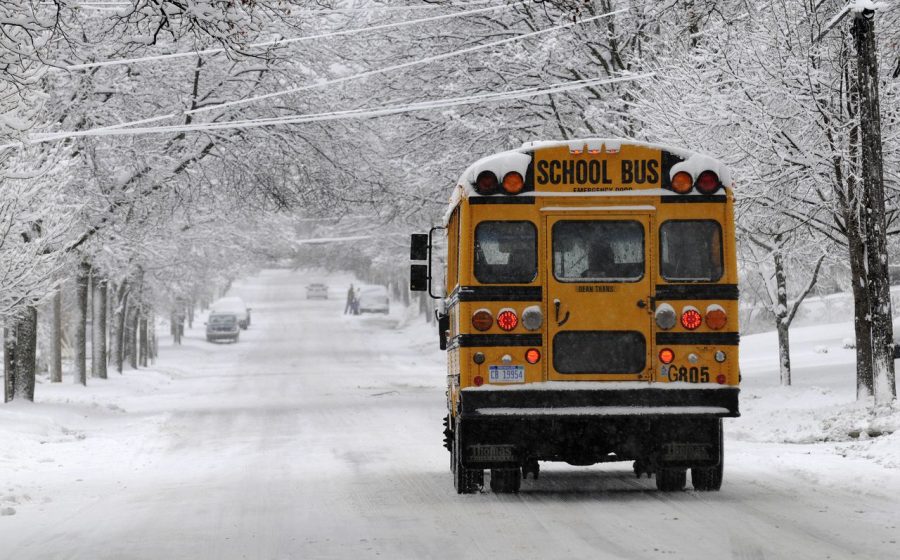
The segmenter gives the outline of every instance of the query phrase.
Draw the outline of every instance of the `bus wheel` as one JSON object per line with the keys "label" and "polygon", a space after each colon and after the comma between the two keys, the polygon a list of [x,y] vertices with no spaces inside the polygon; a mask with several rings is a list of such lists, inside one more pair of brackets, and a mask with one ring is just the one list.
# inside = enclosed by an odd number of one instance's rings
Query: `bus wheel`
{"label": "bus wheel", "polygon": [[659,468],[656,473],[656,484],[659,491],[668,492],[680,491],[684,489],[686,482],[686,469]]}
{"label": "bus wheel", "polygon": [[724,452],[722,423],[721,418],[718,423],[718,437],[719,459],[718,465],[714,467],[696,468],[691,468],[691,477],[693,488],[698,491],[720,491],[723,479],[724,463]]}
{"label": "bus wheel", "polygon": [[691,468],[691,477],[693,488],[698,491],[719,491],[721,487],[723,478],[723,465],[721,461],[719,466],[707,468]]}
{"label": "bus wheel", "polygon": [[517,493],[520,488],[522,476],[519,468],[513,469],[491,469],[491,475],[490,486],[493,493]]}
{"label": "bus wheel", "polygon": [[459,439],[455,437],[452,452],[452,468],[454,480],[454,486],[458,494],[469,494],[478,492],[483,486],[484,471],[480,469],[470,469],[463,467],[459,451]]}

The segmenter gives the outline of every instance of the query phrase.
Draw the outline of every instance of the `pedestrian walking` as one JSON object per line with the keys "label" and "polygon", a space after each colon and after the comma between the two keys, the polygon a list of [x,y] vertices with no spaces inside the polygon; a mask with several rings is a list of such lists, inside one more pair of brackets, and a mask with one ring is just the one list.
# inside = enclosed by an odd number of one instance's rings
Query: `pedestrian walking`
{"label": "pedestrian walking", "polygon": [[354,305],[356,298],[356,293],[354,289],[353,284],[351,282],[347,295],[347,299],[344,311],[344,314],[353,313],[354,309]]}
{"label": "pedestrian walking", "polygon": [[173,328],[174,344],[181,345],[182,338],[184,333],[185,312],[180,309],[173,312],[172,317]]}

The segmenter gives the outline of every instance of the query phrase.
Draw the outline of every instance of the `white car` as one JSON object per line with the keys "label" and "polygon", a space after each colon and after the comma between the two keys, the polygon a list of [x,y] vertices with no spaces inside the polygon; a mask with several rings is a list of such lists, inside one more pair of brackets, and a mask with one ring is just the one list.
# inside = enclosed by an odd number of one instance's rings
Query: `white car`
{"label": "white car", "polygon": [[306,299],[328,299],[328,286],[324,284],[320,283],[314,283],[306,286]]}
{"label": "white car", "polygon": [[227,313],[225,312],[235,313],[238,317],[240,329],[247,329],[251,321],[250,312],[251,310],[240,297],[225,297],[217,300],[211,305],[211,313]]}
{"label": "white car", "polygon": [[358,309],[359,313],[389,313],[389,298],[387,289],[383,286],[376,286],[364,286],[360,288],[358,295]]}

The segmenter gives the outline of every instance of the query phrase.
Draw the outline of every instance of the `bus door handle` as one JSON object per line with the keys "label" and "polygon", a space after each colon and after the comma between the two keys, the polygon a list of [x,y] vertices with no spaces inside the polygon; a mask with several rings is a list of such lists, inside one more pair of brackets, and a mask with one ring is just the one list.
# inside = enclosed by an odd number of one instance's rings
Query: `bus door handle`
{"label": "bus door handle", "polygon": [[646,300],[642,299],[638,300],[636,304],[638,308],[643,309],[647,309],[649,305],[649,311],[651,312],[655,311],[656,307],[656,302],[654,297],[650,297]]}
{"label": "bus door handle", "polygon": [[558,327],[563,326],[568,320],[570,315],[568,310],[566,311],[564,317],[560,322],[560,311],[561,303],[559,299],[554,299],[555,317]]}

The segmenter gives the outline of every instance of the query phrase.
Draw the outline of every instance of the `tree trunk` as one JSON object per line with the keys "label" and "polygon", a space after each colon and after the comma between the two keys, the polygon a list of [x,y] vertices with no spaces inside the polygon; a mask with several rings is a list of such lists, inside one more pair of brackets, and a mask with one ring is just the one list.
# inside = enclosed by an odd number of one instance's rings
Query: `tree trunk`
{"label": "tree trunk", "polygon": [[127,344],[127,353],[129,364],[132,369],[138,369],[138,343],[137,339],[139,308],[134,305],[129,311],[126,340]]}
{"label": "tree trunk", "polygon": [[4,402],[8,402],[13,399],[15,392],[16,377],[15,360],[16,348],[15,321],[10,320],[12,327],[5,326],[3,330],[4,340]]}
{"label": "tree trunk", "polygon": [[872,353],[871,389],[878,404],[889,404],[896,396],[895,377],[893,355],[893,334],[889,285],[884,190],[883,162],[878,85],[878,70],[874,29],[874,11],[869,10],[855,14],[852,31],[857,53],[857,86],[859,97],[862,188],[867,192],[868,203],[864,217],[866,224],[865,232],[867,274],[870,309]]}
{"label": "tree trunk", "polygon": [[92,377],[104,379],[108,378],[106,357],[107,349],[107,307],[108,289],[106,280],[95,276],[94,280],[92,350]]}
{"label": "tree trunk", "polygon": [[115,303],[114,316],[112,324],[110,359],[118,373],[122,374],[123,370],[125,350],[126,317],[127,317],[129,294],[127,281],[123,281],[118,287],[115,297]]}
{"label": "tree trunk", "polygon": [[155,321],[155,314],[151,313],[147,320],[148,326],[148,355],[151,365],[156,359],[158,354],[156,330],[155,329],[156,322]]}
{"label": "tree trunk", "polygon": [[57,290],[53,298],[51,308],[52,312],[51,315],[50,358],[50,381],[56,383],[62,381],[62,301],[61,291]]}
{"label": "tree trunk", "polygon": [[37,332],[37,308],[33,306],[27,306],[22,315],[16,322],[16,347],[13,367],[15,371],[15,381],[13,389],[13,398],[23,398],[30,401],[34,400],[36,366]]}
{"label": "tree trunk", "polygon": [[192,329],[193,325],[195,310],[195,303],[193,299],[190,299],[188,302],[187,314],[188,328]]}
{"label": "tree trunk", "polygon": [[776,307],[775,311],[776,327],[778,335],[780,378],[782,386],[791,386],[791,378],[790,350],[789,335],[788,306],[786,280],[783,259],[779,248],[774,254],[776,289]]}
{"label": "tree trunk", "polygon": [[146,368],[149,364],[148,323],[146,316],[142,314],[139,320],[139,365]]}
{"label": "tree trunk", "polygon": [[86,357],[86,326],[88,307],[88,290],[90,274],[90,264],[82,263],[78,269],[76,277],[76,314],[74,341],[74,355],[75,361],[74,380],[76,384],[86,385]]}

